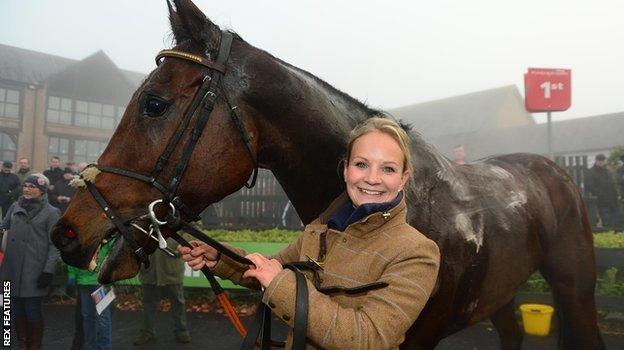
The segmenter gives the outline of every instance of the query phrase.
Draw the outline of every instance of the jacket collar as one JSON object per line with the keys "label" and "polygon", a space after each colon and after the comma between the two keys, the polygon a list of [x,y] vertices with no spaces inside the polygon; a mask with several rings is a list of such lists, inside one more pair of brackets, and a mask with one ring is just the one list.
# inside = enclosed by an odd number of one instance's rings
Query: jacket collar
{"label": "jacket collar", "polygon": [[[403,193],[398,204],[385,211],[376,211],[366,215],[360,219],[348,225],[344,231],[357,236],[363,236],[372,231],[376,230],[382,226],[387,225],[390,227],[405,223],[407,214],[405,197]],[[316,220],[310,224],[313,230],[327,230],[328,222],[337,211],[345,207],[345,205],[351,205],[351,202],[346,192],[343,192],[340,196],[335,199],[324,212],[320,215],[318,220]]]}

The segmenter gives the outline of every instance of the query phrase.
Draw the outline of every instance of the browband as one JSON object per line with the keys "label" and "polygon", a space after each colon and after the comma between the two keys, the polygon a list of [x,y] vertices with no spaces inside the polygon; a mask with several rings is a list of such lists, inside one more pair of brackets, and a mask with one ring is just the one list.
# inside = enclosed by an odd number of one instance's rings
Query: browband
{"label": "browband", "polygon": [[203,57],[180,51],[172,50],[161,50],[157,55],[155,59],[158,66],[161,62],[161,59],[165,57],[175,57],[193,61],[194,62],[202,65],[209,68],[220,72],[225,75],[226,70],[224,65],[217,63]]}

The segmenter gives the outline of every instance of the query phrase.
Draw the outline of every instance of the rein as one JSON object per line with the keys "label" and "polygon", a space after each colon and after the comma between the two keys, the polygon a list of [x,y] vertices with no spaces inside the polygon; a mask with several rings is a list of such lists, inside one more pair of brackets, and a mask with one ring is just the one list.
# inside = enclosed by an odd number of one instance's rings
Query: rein
{"label": "rein", "polygon": [[[143,246],[139,245],[129,227],[143,233],[150,239],[156,240],[160,249],[170,256],[176,256],[168,247],[159,226],[166,226],[175,232],[171,237],[182,246],[193,248],[177,231],[182,230],[213,247],[222,254],[243,265],[254,265],[250,260],[237,254],[182,219],[183,216],[195,221],[198,219],[182,201],[177,194],[182,178],[192,154],[214,108],[220,86],[234,124],[239,132],[254,166],[251,178],[245,185],[249,189],[255,185],[258,173],[258,161],[252,147],[249,135],[237,112],[237,108],[232,106],[221,84],[221,79],[225,74],[233,36],[228,32],[222,32],[218,54],[216,62],[204,57],[185,52],[173,50],[163,50],[155,57],[158,66],[164,58],[170,57],[187,60],[210,69],[185,112],[180,126],[171,137],[165,149],[158,159],[150,175],[120,168],[91,164],[71,183],[76,187],[86,187],[123,238],[130,245],[136,260],[148,268],[149,260]],[[151,221],[148,231],[135,223],[136,218],[124,220],[114,211],[94,184],[96,176],[101,172],[119,175],[141,181],[149,184],[163,195],[163,199],[157,199],[148,205],[148,213],[137,218]],[[325,294],[341,293],[355,294],[386,287],[388,284],[384,282],[373,283],[351,288],[337,286],[321,287],[318,272],[323,267],[313,261],[284,263],[283,268],[292,270],[296,277],[296,300],[293,345],[294,350],[305,349],[308,317],[308,290],[307,281],[301,270],[309,270],[313,272],[313,284],[318,291]],[[242,349],[254,349],[258,341],[261,349],[268,349],[272,346],[284,347],[283,343],[270,340],[271,310],[261,301],[256,316],[256,322],[248,333],[242,324],[225,293],[208,267],[204,266],[201,270],[237,331],[244,337]],[[184,145],[181,158],[175,166],[172,177],[167,185],[158,181],[159,176],[167,164],[189,126],[192,118],[197,113],[197,119],[190,132],[190,136]],[[155,212],[155,208],[158,203],[168,208],[165,221],[160,221]]]}
{"label": "rein", "polygon": [[[170,256],[176,256],[168,249],[159,229],[160,225],[165,224],[183,229],[204,242],[207,236],[181,219],[181,213],[194,221],[198,219],[176,194],[193,151],[215,106],[220,85],[223,92],[223,97],[230,109],[230,116],[239,132],[254,166],[251,178],[244,186],[251,189],[256,183],[258,172],[258,161],[252,147],[249,135],[237,112],[236,107],[232,107],[220,82],[226,71],[225,65],[228,59],[233,38],[230,32],[222,32],[219,50],[216,62],[193,54],[174,50],[162,50],[156,57],[157,66],[167,57],[173,57],[191,61],[211,69],[204,78],[191,103],[185,112],[181,125],[171,137],[164,152],[159,157],[153,170],[149,175],[121,168],[91,164],[71,183],[76,187],[85,187],[91,194],[122,237],[130,246],[137,261],[148,268],[149,260],[143,246],[139,245],[129,228],[132,227],[144,233],[150,238],[158,241],[160,249]],[[148,216],[152,222],[149,232],[132,222],[134,219],[124,221],[112,208],[94,184],[96,176],[101,172],[114,174],[138,180],[149,184],[163,195],[163,199],[152,202],[149,206]],[[201,270],[237,331],[244,337],[247,333],[223,290],[207,266]],[[190,136],[184,145],[182,156],[176,166],[168,184],[162,184],[158,178],[177,147],[198,109],[199,113],[197,120],[190,132]],[[210,244],[219,249],[222,253],[243,264],[254,265],[251,261],[234,253],[210,237]],[[154,212],[154,206],[161,203],[170,207],[166,222],[159,221]],[[181,245],[192,248],[191,244],[176,233],[171,237]],[[152,236],[155,230],[157,237]],[[175,221],[175,225],[169,225]]]}

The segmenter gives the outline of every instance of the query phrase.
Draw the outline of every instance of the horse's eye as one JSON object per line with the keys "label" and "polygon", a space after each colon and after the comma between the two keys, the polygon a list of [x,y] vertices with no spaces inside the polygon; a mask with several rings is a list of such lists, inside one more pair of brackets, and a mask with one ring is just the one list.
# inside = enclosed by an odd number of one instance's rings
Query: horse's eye
{"label": "horse's eye", "polygon": [[163,115],[166,111],[169,106],[168,102],[156,97],[152,96],[148,96],[144,101],[142,108],[143,109],[142,114],[151,117],[158,117]]}

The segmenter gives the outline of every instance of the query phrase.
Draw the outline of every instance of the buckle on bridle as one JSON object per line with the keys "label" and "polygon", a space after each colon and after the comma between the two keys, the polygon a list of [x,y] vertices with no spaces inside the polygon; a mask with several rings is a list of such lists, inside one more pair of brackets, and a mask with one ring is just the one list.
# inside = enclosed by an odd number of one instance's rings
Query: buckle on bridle
{"label": "buckle on bridle", "polygon": [[[166,241],[162,235],[160,231],[159,227],[168,223],[167,221],[162,221],[158,220],[154,211],[155,205],[163,202],[162,198],[154,201],[148,205],[148,215],[151,221],[150,230],[156,232],[159,248],[163,250],[167,247]],[[171,215],[175,216],[176,210],[175,206],[172,203],[168,202],[169,206],[171,210]],[[150,234],[151,237],[151,231]]]}

